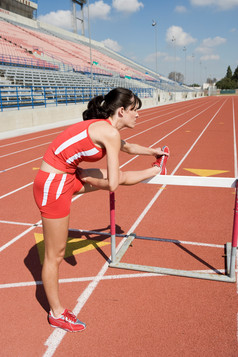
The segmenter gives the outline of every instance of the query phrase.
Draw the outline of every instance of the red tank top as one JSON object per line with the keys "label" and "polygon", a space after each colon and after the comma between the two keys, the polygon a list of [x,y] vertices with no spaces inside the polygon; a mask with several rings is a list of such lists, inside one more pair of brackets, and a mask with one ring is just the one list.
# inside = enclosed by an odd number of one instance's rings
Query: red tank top
{"label": "red tank top", "polygon": [[[43,158],[45,162],[57,169],[63,171],[67,173],[74,173],[79,163],[83,161],[87,161],[92,162],[97,161],[104,157],[106,153],[106,150],[99,147],[94,144],[89,135],[88,130],[89,126],[93,123],[104,119],[93,119],[80,122],[72,125],[55,138],[48,148]],[[110,124],[111,124],[110,120],[104,120]]]}

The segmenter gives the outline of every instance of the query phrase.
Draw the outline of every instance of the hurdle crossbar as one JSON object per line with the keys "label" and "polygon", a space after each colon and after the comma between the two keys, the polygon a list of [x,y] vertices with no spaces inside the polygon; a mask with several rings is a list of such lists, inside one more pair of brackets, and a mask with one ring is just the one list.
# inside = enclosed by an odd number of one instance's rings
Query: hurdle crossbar
{"label": "hurdle crossbar", "polygon": [[223,177],[208,177],[190,176],[160,175],[162,176],[158,175],[150,179],[143,181],[143,183],[155,184],[159,184],[183,186],[189,186],[206,187],[229,188],[235,188],[236,186],[236,180],[235,178]]}
{"label": "hurdle crossbar", "polygon": [[215,273],[208,273],[189,270],[171,269],[161,267],[133,264],[120,262],[130,245],[131,246],[134,239],[147,239],[161,241],[165,241],[180,244],[180,241],[176,240],[147,237],[139,237],[134,232],[124,236],[124,241],[120,249],[116,252],[115,236],[123,236],[116,234],[115,223],[115,194],[110,191],[110,208],[111,230],[111,261],[109,266],[113,268],[126,269],[138,271],[147,272],[166,275],[170,275],[202,279],[224,282],[236,282],[235,270],[238,233],[238,183],[237,178],[211,177],[178,176],[157,175],[151,179],[143,181],[143,183],[166,185],[177,185],[188,186],[205,187],[228,188],[236,188],[235,203],[232,238],[231,243],[225,243],[226,253],[226,273],[224,274],[216,270]]}

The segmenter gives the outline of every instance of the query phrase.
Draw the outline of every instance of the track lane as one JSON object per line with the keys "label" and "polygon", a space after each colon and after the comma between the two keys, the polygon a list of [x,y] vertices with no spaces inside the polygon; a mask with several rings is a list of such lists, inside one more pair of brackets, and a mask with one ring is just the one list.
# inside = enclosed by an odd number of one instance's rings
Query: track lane
{"label": "track lane", "polygon": [[[229,298],[231,306],[235,306],[234,293],[234,285],[216,284],[216,289],[211,289],[211,283],[170,277],[155,277],[151,278],[119,281],[111,286],[110,279],[107,283],[101,281],[80,313],[80,318],[87,320],[88,328],[83,335],[72,344],[72,335],[66,335],[56,350],[56,356],[63,355],[70,347],[72,354],[77,354],[79,347],[82,355],[88,356],[85,346],[90,344],[92,355],[103,356],[109,349],[108,345],[119,353],[114,356],[122,356],[126,351],[132,356],[147,352],[152,356],[157,356],[159,351],[163,351],[168,356],[171,352],[171,348],[176,342],[176,349],[186,356],[186,350],[191,356],[191,351],[199,353],[203,351],[199,345],[204,341],[204,350],[209,350],[209,356],[221,352],[237,353],[234,334],[228,332],[236,329],[233,311],[227,309],[226,302]],[[148,202],[157,191],[154,185],[138,185],[138,187],[120,188],[116,194],[117,221],[123,231],[130,228],[132,223]],[[71,227],[88,229],[92,229],[92,219],[91,212],[97,212],[97,217],[94,221],[94,228],[106,228],[108,224],[108,205],[103,212],[102,208],[102,202],[106,202],[108,198],[106,192],[98,192],[93,195],[91,200],[85,196],[75,200],[73,204],[71,219]],[[46,325],[45,314],[39,307],[38,303],[32,303],[35,287],[19,290],[19,299],[23,300],[26,293],[29,297],[27,305],[31,304],[32,313],[36,316],[42,328],[38,329],[39,334],[36,338],[34,332],[28,328],[24,328],[31,340],[42,342],[38,350],[41,356],[48,348],[42,344],[47,341],[52,332],[51,328]],[[154,234],[158,231],[158,215],[162,221],[164,207],[169,210],[167,195],[179,202],[179,194],[184,199],[180,188],[178,193],[166,188],[160,198],[140,225],[139,230],[144,226]],[[81,254],[75,258],[80,266],[74,267],[65,262],[62,267],[62,276],[86,276],[95,264],[98,270],[98,259],[103,265],[104,257],[95,250],[85,255]],[[62,293],[64,299],[70,306],[89,284],[65,286]],[[12,260],[22,251],[24,242],[24,253],[34,247],[34,237],[29,235],[14,245],[14,253],[11,249]],[[149,256],[156,261],[156,253],[153,246],[144,245],[142,254],[137,245],[128,252],[134,259],[135,251],[147,260]],[[173,148],[177,142],[187,146],[184,138],[185,132],[177,129],[168,139]],[[140,163],[139,158],[124,167],[144,167],[152,158],[146,158]],[[171,171],[176,166],[179,160],[179,151],[175,157],[171,155],[170,164]],[[27,207],[27,215],[20,210],[20,218],[28,221],[32,214]],[[190,324],[198,324],[199,329],[194,337],[190,332]],[[224,260],[215,258],[210,262],[220,268]],[[26,356],[32,346],[29,341],[22,348]],[[110,247],[106,246],[101,249],[107,257],[110,253]],[[213,299],[219,301],[219,310],[212,308]],[[218,328],[223,333],[217,338],[214,334],[214,328]],[[14,277],[14,265],[5,276]],[[155,131],[151,137],[150,144],[154,142],[158,135]],[[110,269],[107,274],[118,274],[118,270]],[[224,335],[224,327],[230,320],[229,329]],[[163,224],[167,222],[169,215],[165,211]],[[24,255],[20,253],[17,261],[20,265]],[[114,335],[119,329],[120,333],[119,341]],[[136,320],[138,329],[134,329],[132,322]],[[217,324],[211,329],[211,318]],[[202,253],[199,249],[197,257],[204,257]],[[31,275],[26,271],[24,276],[30,279]],[[201,127],[197,126],[196,133],[201,132]],[[18,199],[14,200],[15,206],[20,198],[18,191]],[[82,208],[87,206],[87,212],[82,212]],[[26,308],[24,302],[21,310],[24,312]],[[193,149],[186,160],[194,154]],[[179,224],[184,226],[184,222],[180,219]],[[98,341],[102,347],[98,350]],[[5,307],[8,301],[3,300]],[[182,150],[180,158],[185,154]],[[184,259],[179,258],[178,264]],[[150,141],[145,136],[144,141]],[[127,209],[125,216],[125,201]],[[196,254],[197,250],[190,249]],[[182,206],[179,213],[183,212]],[[171,208],[174,202],[172,198]],[[226,314],[224,321],[224,310]],[[107,321],[106,327],[104,321]]]}

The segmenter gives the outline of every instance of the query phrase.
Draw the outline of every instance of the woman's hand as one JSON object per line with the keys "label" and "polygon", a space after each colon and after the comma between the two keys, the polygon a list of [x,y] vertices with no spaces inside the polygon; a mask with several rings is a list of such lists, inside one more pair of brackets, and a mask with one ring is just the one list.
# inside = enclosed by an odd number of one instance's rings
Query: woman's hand
{"label": "woman's hand", "polygon": [[169,153],[165,152],[164,152],[160,147],[153,150],[155,151],[154,154],[155,157],[164,155],[169,156]]}

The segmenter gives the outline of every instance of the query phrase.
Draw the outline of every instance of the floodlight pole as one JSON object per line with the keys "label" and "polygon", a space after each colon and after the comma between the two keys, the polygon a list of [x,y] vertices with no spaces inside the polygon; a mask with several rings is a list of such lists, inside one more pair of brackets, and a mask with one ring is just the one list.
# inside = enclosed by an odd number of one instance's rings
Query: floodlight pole
{"label": "floodlight pole", "polygon": [[93,67],[92,58],[92,52],[91,37],[90,20],[89,2],[89,0],[88,1],[88,31],[89,41],[90,57],[90,65],[91,81],[91,94],[92,98],[94,96],[93,79],[93,72],[92,65]]}
{"label": "floodlight pole", "polygon": [[186,64],[187,60],[186,53],[187,48],[184,46],[183,50],[185,54],[185,65],[184,80],[184,85],[186,82]]}
{"label": "floodlight pole", "polygon": [[82,36],[85,36],[84,19],[83,5],[82,7],[81,5],[81,9],[82,19],[78,19],[81,21],[82,25]]}
{"label": "floodlight pole", "polygon": [[155,27],[155,43],[156,59],[156,76],[158,73],[158,60],[157,45],[157,22],[154,20],[152,20],[152,26]]}
{"label": "floodlight pole", "polygon": [[177,77],[176,72],[176,39],[173,35],[172,40],[173,44],[174,42],[174,81],[176,82]]}
{"label": "floodlight pole", "polygon": [[192,54],[193,64],[193,89],[194,87],[194,79],[195,81],[194,76],[194,60],[195,56],[196,55]]}
{"label": "floodlight pole", "polygon": [[[84,17],[83,6],[86,2],[86,0],[71,0],[72,2],[72,9],[73,23],[73,27],[74,33],[78,34],[77,33],[77,20],[80,20],[82,25],[82,36],[86,35],[85,34],[84,27]],[[81,8],[81,10],[82,18],[78,18],[76,14],[76,4],[80,6]]]}

